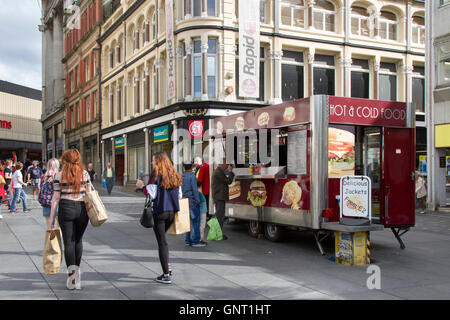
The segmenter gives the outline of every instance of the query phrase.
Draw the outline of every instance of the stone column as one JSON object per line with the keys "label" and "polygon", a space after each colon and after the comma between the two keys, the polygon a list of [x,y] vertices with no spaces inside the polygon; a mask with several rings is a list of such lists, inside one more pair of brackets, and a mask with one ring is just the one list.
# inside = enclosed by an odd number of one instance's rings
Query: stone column
{"label": "stone column", "polygon": [[379,80],[380,62],[380,57],[378,56],[376,56],[374,62],[374,99],[380,99]]}
{"label": "stone column", "polygon": [[123,134],[124,144],[124,164],[123,185],[126,186],[128,179],[128,155],[127,157],[128,153],[127,147],[128,149],[127,140],[127,135],[125,134]]}
{"label": "stone column", "polygon": [[191,0],[185,0],[185,19],[189,19],[192,18]]}
{"label": "stone column", "polygon": [[344,22],[345,28],[344,30],[345,34],[345,43],[348,43],[349,41],[350,34],[351,30],[351,11],[350,0],[345,0],[345,15],[344,19],[345,23]]}
{"label": "stone column", "polygon": [[149,160],[149,136],[148,129],[146,128],[143,129],[144,134],[145,152],[145,169],[144,183],[146,183],[148,181],[150,169]]}
{"label": "stone column", "polygon": [[272,101],[268,102],[271,104],[278,104],[282,102],[281,93],[282,88],[281,67],[281,59],[283,54],[282,51],[278,51],[274,50],[269,52],[270,59],[273,61],[273,75],[274,73],[273,79],[274,83],[273,88],[274,86],[274,93]]}
{"label": "stone column", "polygon": [[110,162],[111,162],[112,167],[116,168],[115,167],[115,152],[114,137],[111,138],[112,150],[112,154]]}
{"label": "stone column", "polygon": [[314,64],[315,50],[314,48],[310,48],[309,50],[308,57],[308,95],[309,97],[314,95]]}
{"label": "stone column", "polygon": [[314,0],[310,0],[308,1],[307,2],[307,15],[308,21],[307,25],[305,24],[306,29],[313,29],[313,8],[315,4]]}
{"label": "stone column", "polygon": [[340,65],[343,70],[344,76],[344,96],[347,97],[351,97],[351,71],[352,59],[346,58],[341,58],[340,60],[339,58]]}
{"label": "stone column", "polygon": [[208,100],[208,96],[207,67],[207,56],[208,46],[207,42],[203,43],[201,47],[202,57],[202,95],[201,99],[204,100]]}
{"label": "stone column", "polygon": [[206,17],[208,16],[207,11],[207,0],[202,0],[202,10],[201,15],[202,17]]}
{"label": "stone column", "polygon": [[[405,102],[407,102],[407,103],[412,101],[412,78],[413,66],[411,65],[403,65],[401,68],[403,73],[405,77],[404,79],[405,83]],[[397,98],[399,101],[398,97]]]}

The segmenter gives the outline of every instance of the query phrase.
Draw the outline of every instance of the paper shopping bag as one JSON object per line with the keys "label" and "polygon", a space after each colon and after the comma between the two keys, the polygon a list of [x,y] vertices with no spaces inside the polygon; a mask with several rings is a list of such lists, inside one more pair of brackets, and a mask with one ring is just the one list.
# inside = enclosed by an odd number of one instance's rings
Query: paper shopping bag
{"label": "paper shopping bag", "polygon": [[169,228],[167,232],[170,235],[178,235],[183,234],[187,232],[190,232],[190,218],[189,203],[189,199],[187,198],[183,198],[178,201],[180,202],[179,203],[180,211],[176,212],[174,216],[174,220],[172,224]]}
{"label": "paper shopping bag", "polygon": [[97,227],[103,224],[108,218],[104,205],[98,194],[98,192],[94,189],[92,184],[90,189],[85,192],[84,199],[86,208],[89,219],[92,226]]}
{"label": "paper shopping bag", "polygon": [[60,228],[55,230],[47,230],[45,236],[45,245],[43,253],[43,265],[45,274],[55,274],[59,272],[61,266],[62,258],[62,252]]}

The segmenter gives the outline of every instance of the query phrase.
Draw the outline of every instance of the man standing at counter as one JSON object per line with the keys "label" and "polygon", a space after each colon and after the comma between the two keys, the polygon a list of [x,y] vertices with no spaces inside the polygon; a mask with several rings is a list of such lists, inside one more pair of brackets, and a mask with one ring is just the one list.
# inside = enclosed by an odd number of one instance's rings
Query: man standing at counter
{"label": "man standing at counter", "polygon": [[[219,224],[223,232],[223,227],[225,215],[225,205],[229,198],[229,193],[228,186],[233,182],[234,176],[231,165],[225,164],[225,159],[222,164],[218,165],[214,172],[213,176],[212,187],[212,196],[215,203],[216,212],[216,216],[219,222]],[[227,240],[228,238],[224,233],[223,236],[223,240]]]}

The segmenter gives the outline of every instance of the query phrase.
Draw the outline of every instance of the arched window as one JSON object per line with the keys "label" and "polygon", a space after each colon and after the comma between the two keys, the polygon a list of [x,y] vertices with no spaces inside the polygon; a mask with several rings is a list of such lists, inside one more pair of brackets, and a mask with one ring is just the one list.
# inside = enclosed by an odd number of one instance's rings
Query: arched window
{"label": "arched window", "polygon": [[412,19],[412,42],[415,44],[425,45],[425,25],[424,18],[419,16],[413,16]]}
{"label": "arched window", "polygon": [[152,40],[155,40],[156,38],[156,27],[157,29],[156,22],[156,12],[154,11],[152,15]]}
{"label": "arched window", "polygon": [[288,26],[304,28],[305,24],[305,8],[303,0],[281,0],[281,23]]}
{"label": "arched window", "polygon": [[380,18],[380,24],[379,35],[382,39],[391,40],[397,40],[397,19],[396,15],[390,12],[386,11],[381,11]]}
{"label": "arched window", "polygon": [[359,7],[355,6],[352,6],[351,11],[351,32],[353,35],[364,36],[369,37],[370,35],[369,21],[370,17],[368,12],[366,8]]}
{"label": "arched window", "polygon": [[313,9],[313,25],[315,29],[324,31],[335,32],[336,10],[334,4],[329,1],[323,0],[316,0]]}

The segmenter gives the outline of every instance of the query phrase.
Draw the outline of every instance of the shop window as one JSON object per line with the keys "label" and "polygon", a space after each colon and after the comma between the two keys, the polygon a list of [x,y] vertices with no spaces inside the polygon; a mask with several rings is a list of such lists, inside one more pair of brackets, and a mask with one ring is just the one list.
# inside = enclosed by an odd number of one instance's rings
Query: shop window
{"label": "shop window", "polygon": [[397,68],[395,63],[387,63],[383,62],[380,64],[379,79],[379,99],[389,101],[397,101]]}
{"label": "shop window", "polygon": [[425,78],[424,67],[414,66],[412,77],[412,102],[416,112],[425,112]]}
{"label": "shop window", "polygon": [[412,41],[414,44],[423,45],[425,44],[425,21],[423,17],[417,16],[413,16],[412,19]]}
{"label": "shop window", "polygon": [[450,40],[447,39],[446,42],[436,44],[438,69],[438,74],[437,72],[438,78],[437,85],[446,86],[450,85]]}
{"label": "shop window", "polygon": [[282,101],[288,101],[305,97],[304,96],[304,74],[303,53],[293,51],[283,50],[282,65]]}
{"label": "shop window", "polygon": [[353,35],[369,37],[370,35],[370,21],[369,23],[370,18],[369,13],[368,13],[366,8],[359,7],[355,6],[351,6],[351,32]]}
{"label": "shop window", "polygon": [[259,81],[259,97],[255,99],[256,98],[249,98],[240,96],[239,89],[239,47],[240,46],[236,45],[237,48],[236,53],[235,67],[236,73],[236,85],[235,83],[236,90],[236,94],[239,100],[240,99],[252,100],[261,101],[265,101],[265,80],[266,60],[265,49],[264,47],[260,47]]}
{"label": "shop window", "polygon": [[335,95],[335,60],[334,56],[322,55],[315,55],[314,62],[314,94]]}
{"label": "shop window", "polygon": [[305,24],[305,8],[303,0],[281,0],[281,24],[294,27],[304,28]]}
{"label": "shop window", "polygon": [[316,0],[313,9],[313,25],[315,29],[324,31],[335,32],[336,10],[334,4],[329,1],[323,0]]}
{"label": "shop window", "polygon": [[397,25],[398,23],[396,15],[390,12],[385,11],[381,11],[380,20],[380,25],[379,34],[382,39],[389,40],[397,40]]}
{"label": "shop window", "polygon": [[364,98],[369,99],[369,64],[368,60],[353,59],[352,63],[351,78],[351,97],[358,98]]}

